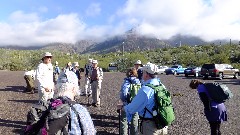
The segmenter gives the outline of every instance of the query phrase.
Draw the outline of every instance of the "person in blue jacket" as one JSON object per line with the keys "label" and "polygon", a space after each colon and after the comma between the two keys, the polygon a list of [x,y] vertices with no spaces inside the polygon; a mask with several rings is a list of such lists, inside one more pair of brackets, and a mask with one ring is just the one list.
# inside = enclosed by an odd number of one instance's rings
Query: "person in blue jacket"
{"label": "person in blue jacket", "polygon": [[[138,76],[136,68],[130,68],[132,69],[128,69],[126,73],[126,78],[124,78],[124,81],[122,85],[120,94],[120,98],[123,103],[123,105],[127,105],[129,102],[128,96],[129,96],[131,86],[130,88],[131,83],[132,84],[137,84],[141,85],[141,84],[138,78],[137,78]],[[121,111],[120,129],[120,135],[128,135],[128,124],[126,116],[126,113],[123,111]],[[133,135],[137,135],[138,133],[138,118],[139,118],[137,113],[133,114],[133,117],[129,126],[130,126],[130,134]]]}
{"label": "person in blue jacket", "polygon": [[142,68],[143,72],[143,78],[144,82],[141,88],[138,92],[136,96],[135,96],[130,104],[124,106],[120,104],[116,107],[125,111],[127,117],[127,121],[130,122],[132,119],[134,114],[135,114],[137,111],[141,121],[139,127],[140,131],[139,134],[142,135],[166,135],[167,133],[167,126],[161,129],[159,129],[157,128],[152,115],[147,111],[146,112],[146,108],[151,111],[152,111],[153,108],[155,104],[154,93],[154,89],[151,88],[145,85],[148,84],[159,85],[159,80],[157,77],[157,65],[153,64],[147,64]]}

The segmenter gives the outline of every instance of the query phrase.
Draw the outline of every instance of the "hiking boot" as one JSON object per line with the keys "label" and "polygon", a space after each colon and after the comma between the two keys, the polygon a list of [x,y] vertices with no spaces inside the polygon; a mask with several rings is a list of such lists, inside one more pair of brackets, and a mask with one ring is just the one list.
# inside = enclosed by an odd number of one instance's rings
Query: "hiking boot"
{"label": "hiking boot", "polygon": [[29,92],[25,92],[28,94],[34,94],[34,91],[27,91]]}

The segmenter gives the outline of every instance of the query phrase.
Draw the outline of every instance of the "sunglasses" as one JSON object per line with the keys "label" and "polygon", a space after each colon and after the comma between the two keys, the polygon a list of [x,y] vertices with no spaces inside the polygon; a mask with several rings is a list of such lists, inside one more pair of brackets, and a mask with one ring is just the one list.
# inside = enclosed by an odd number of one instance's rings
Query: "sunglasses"
{"label": "sunglasses", "polygon": [[46,58],[53,58],[50,56],[46,56]]}

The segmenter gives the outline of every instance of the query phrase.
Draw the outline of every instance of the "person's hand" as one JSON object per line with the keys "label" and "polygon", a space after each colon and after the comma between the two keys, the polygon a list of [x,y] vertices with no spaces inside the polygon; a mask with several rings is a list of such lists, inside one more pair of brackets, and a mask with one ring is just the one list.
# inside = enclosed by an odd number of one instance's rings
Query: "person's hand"
{"label": "person's hand", "polygon": [[117,106],[117,110],[122,110],[123,106],[123,104],[118,104]]}
{"label": "person's hand", "polygon": [[46,88],[45,89],[46,92],[50,92],[50,90],[48,87]]}

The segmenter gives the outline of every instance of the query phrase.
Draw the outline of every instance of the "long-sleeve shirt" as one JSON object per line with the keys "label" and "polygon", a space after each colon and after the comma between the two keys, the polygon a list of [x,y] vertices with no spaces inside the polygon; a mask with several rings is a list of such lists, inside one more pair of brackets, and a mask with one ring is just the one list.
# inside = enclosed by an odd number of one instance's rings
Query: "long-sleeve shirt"
{"label": "long-sleeve shirt", "polygon": [[[94,127],[93,122],[89,113],[86,108],[79,104],[77,104],[73,105],[73,106],[78,113],[78,114],[80,118],[81,126],[80,128],[79,124],[80,126],[78,118],[74,111],[71,109],[70,108],[71,124],[71,130],[69,132],[70,135],[82,135],[80,134],[87,135],[95,135],[96,133],[96,131]],[[82,132],[83,130],[83,134]]]}
{"label": "long-sleeve shirt", "polygon": [[124,105],[124,110],[125,110],[128,122],[130,122],[134,113],[138,112],[139,116],[143,117],[144,113],[145,112],[145,114],[144,118],[152,118],[152,115],[147,111],[145,111],[145,110],[145,106],[149,111],[151,111],[155,104],[154,99],[154,90],[151,88],[145,85],[149,83],[155,85],[159,85],[159,80],[156,78],[152,79],[150,79],[144,82],[143,86],[141,88],[138,92],[136,96],[133,99],[131,103],[125,106]]}
{"label": "long-sleeve shirt", "polygon": [[51,63],[50,64],[46,64],[43,63],[39,64],[39,65],[36,71],[36,78],[38,82],[38,86],[44,88],[48,88],[53,89],[54,84],[53,79],[53,67]]}
{"label": "long-sleeve shirt", "polygon": [[120,94],[120,98],[124,104],[125,106],[127,102],[127,96],[129,92],[131,83],[134,84],[141,84],[138,78],[134,77],[128,77],[130,78],[125,78],[121,88]]}

